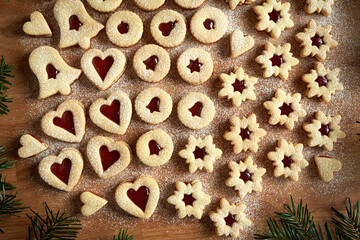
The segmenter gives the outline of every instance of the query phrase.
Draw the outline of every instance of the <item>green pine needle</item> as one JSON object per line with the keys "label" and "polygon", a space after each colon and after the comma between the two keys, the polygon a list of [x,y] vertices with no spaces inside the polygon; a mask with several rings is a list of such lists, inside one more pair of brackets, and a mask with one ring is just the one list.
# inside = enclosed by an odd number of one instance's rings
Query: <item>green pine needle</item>
{"label": "green pine needle", "polygon": [[132,234],[130,237],[127,233],[128,229],[127,227],[126,230],[124,230],[120,228],[119,234],[116,237],[116,234],[113,238],[113,240],[133,240],[134,238],[134,237]]}
{"label": "green pine needle", "polygon": [[10,73],[16,68],[12,65],[8,65],[5,61],[4,57],[2,56],[0,63],[0,115],[4,115],[8,113],[9,111],[8,106],[5,104],[12,102],[12,99],[7,96],[6,93],[9,88],[7,87],[13,84],[6,79],[9,78],[13,78],[16,77]]}
{"label": "green pine needle", "polygon": [[11,151],[11,149],[6,151],[5,148],[5,146],[1,146],[0,149],[0,170],[9,169],[11,168],[16,161],[10,161],[10,163],[7,159],[6,161],[7,157],[6,155]]}
{"label": "green pine needle", "polygon": [[46,217],[42,218],[39,214],[32,210],[31,209],[32,213],[36,216],[30,216],[26,214],[29,219],[30,219],[31,223],[28,229],[28,239],[30,240],[35,239],[33,240],[64,239],[76,239],[78,233],[81,228],[81,221],[65,214],[65,212],[56,211],[55,215],[46,202],[45,204]]}
{"label": "green pine needle", "polygon": [[346,212],[347,215],[345,215],[333,208],[332,209],[335,214],[337,218],[332,218],[332,221],[335,225],[338,231],[338,235],[343,239],[350,239],[354,240],[356,239],[360,239],[360,218],[359,213],[360,215],[359,206],[359,201],[355,204],[353,206],[349,197],[347,202],[345,202]]}

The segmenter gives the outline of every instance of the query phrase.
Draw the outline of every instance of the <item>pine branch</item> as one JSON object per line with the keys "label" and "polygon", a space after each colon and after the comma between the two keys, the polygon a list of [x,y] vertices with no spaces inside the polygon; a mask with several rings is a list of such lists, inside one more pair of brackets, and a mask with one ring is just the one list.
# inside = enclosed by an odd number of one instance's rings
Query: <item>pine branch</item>
{"label": "pine branch", "polygon": [[6,104],[13,101],[12,100],[12,99],[7,96],[6,93],[9,88],[7,87],[13,84],[6,79],[9,78],[13,78],[16,77],[10,73],[16,68],[12,65],[10,65],[6,64],[4,57],[2,56],[0,63],[0,115],[3,115],[8,113],[9,111],[8,107]]}
{"label": "pine branch", "polygon": [[6,151],[5,148],[5,146],[1,146],[0,149],[0,170],[9,169],[11,168],[16,161],[11,161],[10,163],[7,159],[6,161],[7,157],[6,155],[11,151],[11,149]]}
{"label": "pine branch", "polygon": [[70,216],[66,215],[66,213],[58,211],[54,214],[52,210],[48,206],[46,202],[45,204],[46,217],[43,218],[37,213],[33,210],[30,211],[36,216],[30,216],[26,214],[29,219],[30,219],[31,223],[28,229],[28,239],[30,240],[34,239],[38,240],[59,239],[76,239],[78,233],[81,228],[81,223],[79,219],[74,219]]}
{"label": "pine branch", "polygon": [[115,235],[113,238],[113,240],[133,240],[134,238],[134,236],[133,235],[129,236],[128,235],[127,233],[128,229],[127,227],[126,230],[124,230],[120,228],[120,230],[118,236]]}
{"label": "pine branch", "polygon": [[360,239],[360,218],[359,201],[355,204],[353,206],[349,197],[347,202],[345,202],[346,212],[347,215],[345,215],[333,208],[331,208],[334,212],[336,216],[339,219],[333,218],[332,217],[332,222],[335,224],[337,233],[341,240],[342,239],[356,240]]}

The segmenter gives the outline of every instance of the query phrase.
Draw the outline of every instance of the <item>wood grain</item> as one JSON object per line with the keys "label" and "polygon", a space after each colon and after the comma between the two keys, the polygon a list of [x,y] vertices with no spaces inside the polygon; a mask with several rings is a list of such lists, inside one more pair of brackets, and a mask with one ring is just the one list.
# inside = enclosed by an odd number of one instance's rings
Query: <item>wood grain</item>
{"label": "wood grain", "polygon": [[[120,9],[126,9],[138,13],[144,21],[144,36],[140,43],[130,49],[121,49],[128,57],[128,66],[121,81],[104,93],[96,90],[83,75],[74,85],[74,93],[67,97],[55,96],[45,100],[37,100],[38,88],[36,79],[29,69],[27,59],[31,51],[38,46],[45,45],[57,46],[59,38],[59,30],[52,13],[54,1],[36,0],[8,1],[2,0],[0,4],[0,54],[17,67],[9,94],[15,101],[9,105],[11,111],[9,115],[0,117],[0,144],[16,150],[19,146],[18,140],[22,133],[30,132],[39,136],[51,145],[49,150],[33,159],[19,159],[14,150],[9,159],[18,161],[14,168],[5,172],[9,181],[18,187],[17,191],[23,192],[22,198],[26,206],[31,206],[35,211],[43,212],[43,202],[47,201],[52,208],[64,210],[83,220],[83,228],[78,239],[109,239],[121,228],[131,227],[129,231],[137,239],[220,239],[215,233],[207,214],[218,206],[220,197],[225,197],[232,201],[240,201],[234,190],[224,185],[228,172],[226,165],[229,160],[241,160],[251,153],[244,153],[234,156],[230,143],[221,138],[228,125],[228,120],[231,115],[246,116],[255,112],[261,126],[267,130],[268,136],[260,143],[260,152],[252,154],[257,164],[268,169],[263,181],[264,189],[263,193],[251,193],[242,200],[247,206],[246,212],[254,224],[242,233],[241,239],[251,239],[253,234],[265,230],[265,218],[282,209],[282,202],[289,202],[289,195],[293,195],[296,200],[302,199],[308,203],[317,221],[322,224],[333,216],[330,210],[331,206],[344,211],[343,201],[349,196],[354,200],[360,200],[360,144],[355,133],[360,131],[360,126],[355,124],[355,119],[359,120],[360,106],[360,41],[360,20],[360,1],[342,0],[335,4],[332,15],[328,18],[316,14],[310,15],[305,14],[303,1],[291,0],[293,19],[296,24],[294,28],[283,33],[279,40],[271,39],[267,33],[257,32],[254,28],[256,17],[250,6],[241,6],[234,12],[230,11],[224,0],[208,0],[205,4],[219,7],[229,15],[229,29],[225,37],[215,44],[204,46],[195,41],[189,32],[186,42],[180,47],[168,50],[172,59],[172,68],[167,78],[156,86],[168,91],[176,104],[185,93],[191,91],[200,91],[206,93],[216,104],[217,114],[212,124],[203,131],[190,131],[178,123],[175,109],[167,122],[158,126],[167,130],[174,139],[175,147],[174,155],[170,162],[164,166],[155,169],[144,167],[135,156],[132,163],[124,173],[110,181],[99,181],[86,160],[83,177],[76,189],[69,194],[52,189],[40,180],[37,171],[38,162],[46,155],[58,153],[60,149],[69,146],[79,148],[85,156],[86,141],[92,136],[100,134],[123,140],[129,143],[133,150],[137,138],[146,131],[154,127],[144,123],[134,114],[131,126],[125,136],[116,136],[102,132],[88,120],[88,132],[83,144],[65,144],[45,136],[39,129],[39,121],[42,115],[66,99],[77,98],[88,108],[89,104],[96,99],[108,95],[111,91],[121,89],[128,93],[133,100],[140,91],[153,85],[145,83],[136,77],[131,64],[133,53],[143,44],[154,43],[149,31],[150,21],[155,12],[142,12],[129,0],[125,0]],[[302,102],[309,115],[300,120],[295,129],[291,132],[280,126],[267,125],[268,115],[261,104],[272,97],[277,88],[281,87],[288,91],[305,93],[305,85],[301,80],[301,75],[308,72],[316,61],[311,58],[299,59],[300,48],[292,36],[304,28],[311,17],[323,24],[328,23],[333,26],[332,32],[339,45],[326,59],[325,64],[330,67],[338,67],[342,70],[340,78],[346,90],[335,95],[330,103],[325,104],[315,99],[304,98]],[[277,139],[284,138],[296,142],[306,143],[306,135],[301,128],[301,124],[312,119],[317,109],[333,115],[339,113],[343,116],[341,126],[348,136],[343,140],[339,141],[331,153],[318,148],[305,147],[304,153],[311,165],[302,171],[299,182],[294,183],[282,178],[275,179],[272,174],[273,169],[265,154],[275,148]],[[123,180],[133,179],[141,174],[153,175],[158,179],[161,190],[161,197],[158,208],[153,217],[147,221],[135,219],[118,208],[113,198],[116,185]],[[190,181],[198,177],[203,182],[204,188],[212,197],[212,202],[205,210],[205,214],[201,220],[189,218],[178,220],[174,207],[166,203],[166,199],[174,190],[174,181],[179,180]],[[203,136],[210,134],[214,135],[215,142],[224,152],[222,158],[216,162],[214,173],[189,174],[184,160],[177,156],[177,152],[185,145],[188,134]],[[216,67],[213,77],[206,83],[198,87],[191,86],[183,82],[176,73],[175,63],[178,55],[187,48],[192,46],[203,47],[212,53]],[[292,43],[294,55],[300,60],[300,64],[294,68],[288,81],[283,82],[277,78],[263,79],[261,67],[252,60],[261,53],[266,40],[275,44]],[[257,101],[246,102],[238,109],[231,107],[231,103],[216,97],[220,87],[218,77],[221,72],[229,73],[236,65],[242,66],[249,74],[259,78],[259,83],[256,87]],[[22,26],[29,18],[30,13],[36,10],[42,11],[54,30],[54,37],[49,39],[28,38],[22,31]],[[330,183],[322,183],[316,175],[313,159],[316,154],[324,154],[342,160],[343,168]],[[87,189],[94,190],[111,200],[103,210],[88,218],[82,217],[79,213],[80,203],[78,194]],[[235,60],[229,58],[229,34],[237,27],[255,38],[256,42],[255,46],[250,52]],[[23,214],[8,223],[0,223],[7,233],[0,235],[1,239],[26,239],[28,220]],[[79,61],[83,52],[77,47],[59,51],[70,65],[80,68]],[[103,30],[93,42],[93,47],[104,49],[114,46],[107,39]],[[172,0],[168,0],[162,9],[171,8],[184,14],[188,22],[196,10],[185,11],[175,5]],[[84,3],[91,16],[105,24],[110,14],[97,13]]]}

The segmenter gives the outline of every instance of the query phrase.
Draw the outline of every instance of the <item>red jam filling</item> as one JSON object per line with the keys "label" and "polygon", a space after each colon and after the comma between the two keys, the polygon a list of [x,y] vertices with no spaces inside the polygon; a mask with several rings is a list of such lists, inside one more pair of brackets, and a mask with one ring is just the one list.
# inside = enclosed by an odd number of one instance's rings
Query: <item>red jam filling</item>
{"label": "red jam filling", "polygon": [[239,134],[243,140],[248,139],[250,139],[251,132],[248,128],[242,129],[241,127],[240,132],[240,134]]}
{"label": "red jam filling", "polygon": [[58,178],[63,182],[66,184],[68,184],[72,163],[70,159],[67,158],[63,160],[61,164],[57,163],[52,164],[51,168],[51,172]]}
{"label": "red jam filling", "polygon": [[271,20],[275,22],[276,23],[281,17],[280,11],[276,11],[275,9],[270,13],[268,14],[270,19]]}
{"label": "red jam filling", "polygon": [[283,63],[284,61],[282,57],[283,56],[275,55],[275,53],[271,59],[270,59],[272,63],[272,66],[276,66],[280,67]]}
{"label": "red jam filling", "polygon": [[314,80],[318,83],[319,87],[325,86],[326,88],[328,81],[328,79],[324,76],[318,76],[316,80]]}
{"label": "red jam filling", "polygon": [[127,195],[132,202],[141,209],[142,209],[143,212],[145,212],[147,201],[148,203],[149,193],[149,189],[145,186],[141,186],[136,192],[134,189],[130,189],[127,191]]}
{"label": "red jam filling", "polygon": [[245,171],[240,173],[240,179],[241,179],[246,183],[247,181],[251,181],[251,179],[252,175],[246,170]]}
{"label": "red jam filling", "polygon": [[73,114],[71,111],[65,111],[62,116],[61,118],[57,117],[56,116],[53,120],[53,124],[66,130],[74,135],[76,135],[74,123]]}
{"label": "red jam filling", "polygon": [[328,136],[330,132],[331,131],[329,125],[327,124],[328,125],[324,125],[322,124],[320,129],[319,130],[321,134],[321,135],[325,136],[324,135]]}
{"label": "red jam filling", "polygon": [[150,154],[151,155],[155,155],[153,154],[159,155],[159,153],[162,149],[155,140],[151,140],[148,145],[149,146]]}
{"label": "red jam filling", "polygon": [[115,150],[110,152],[107,146],[101,146],[99,152],[100,150],[100,155],[101,161],[103,168],[104,172],[105,171],[109,168],[120,158],[120,154],[119,152]]}
{"label": "red jam filling", "polygon": [[48,64],[46,67],[46,70],[48,75],[48,79],[56,79],[56,78],[59,73],[59,72],[52,64]]}
{"label": "red jam filling", "polygon": [[114,62],[114,61],[113,57],[109,56],[103,60],[99,57],[95,57],[92,61],[93,66],[94,66],[97,72],[103,81],[104,81],[108,72],[112,66]]}
{"label": "red jam filling", "polygon": [[159,112],[160,112],[159,107],[160,103],[160,99],[158,97],[154,97],[146,107],[147,108],[149,109],[151,113],[156,112],[154,111]]}
{"label": "red jam filling", "polygon": [[195,72],[193,71],[200,72],[200,68],[201,68],[203,64],[201,63],[200,63],[198,59],[194,60],[190,60],[190,62],[188,66],[186,67],[190,69],[191,73]]}
{"label": "red jam filling", "polygon": [[232,227],[232,225],[236,222],[235,217],[235,215],[229,213],[227,217],[224,218],[226,225]]}
{"label": "red jam filling", "polygon": [[188,109],[191,113],[193,117],[196,116],[200,117],[201,115],[202,110],[203,106],[204,105],[200,102],[198,102],[194,104],[194,106],[189,109]]}
{"label": "red jam filling", "polygon": [[175,27],[175,25],[177,22],[178,21],[170,22],[172,21],[165,23],[161,23],[159,26],[159,30],[161,31],[163,36],[169,36],[171,32]]}
{"label": "red jam filling", "polygon": [[121,34],[125,34],[128,33],[129,29],[129,24],[125,22],[122,21],[118,26],[117,28],[118,30]]}
{"label": "red jam filling", "polygon": [[285,167],[291,168],[290,167],[293,162],[294,161],[290,158],[292,157],[284,156],[284,160],[283,158],[282,163],[284,164],[284,168]]}
{"label": "red jam filling", "polygon": [[281,115],[284,115],[289,116],[293,111],[292,106],[291,104],[287,104],[285,103],[279,108],[281,112]]}
{"label": "red jam filling", "polygon": [[191,195],[193,194],[184,194],[184,197],[182,201],[184,202],[186,206],[191,205],[193,205],[193,203],[196,199]]}
{"label": "red jam filling", "polygon": [[214,29],[215,27],[215,23],[214,21],[210,19],[206,19],[203,23],[204,27],[208,30]]}
{"label": "red jam filling", "polygon": [[76,15],[72,15],[69,19],[69,22],[70,30],[74,30],[78,31],[79,29],[83,24]]}
{"label": "red jam filling", "polygon": [[204,160],[204,158],[206,155],[205,147],[203,148],[196,147],[194,152],[193,152],[195,159],[200,159]]}
{"label": "red jam filling", "polygon": [[313,46],[317,46],[318,48],[322,45],[324,44],[323,38],[316,34],[315,36],[311,38],[312,44]]}
{"label": "red jam filling", "polygon": [[116,100],[115,100],[111,103],[110,107],[109,105],[105,105],[101,106],[100,111],[101,113],[109,119],[117,124],[120,124],[120,101]]}
{"label": "red jam filling", "polygon": [[241,80],[236,79],[234,83],[232,85],[234,89],[234,91],[236,91],[240,93],[242,93],[245,88],[246,88],[245,86],[245,82],[244,80],[240,81]]}
{"label": "red jam filling", "polygon": [[150,70],[155,71],[156,66],[159,60],[157,56],[153,55],[144,61],[143,62],[146,66],[146,70],[152,69]]}

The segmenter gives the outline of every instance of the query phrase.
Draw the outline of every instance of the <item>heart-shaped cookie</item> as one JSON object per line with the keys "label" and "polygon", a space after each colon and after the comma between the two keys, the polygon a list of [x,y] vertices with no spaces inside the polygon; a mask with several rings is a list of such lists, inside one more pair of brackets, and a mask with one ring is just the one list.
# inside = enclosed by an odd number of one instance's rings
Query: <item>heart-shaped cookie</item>
{"label": "heart-shaped cookie", "polygon": [[71,84],[80,76],[82,71],[78,69],[69,66],[62,58],[57,50],[51,47],[47,46],[41,46],[32,51],[29,58],[29,64],[31,69],[36,76],[39,82],[39,99],[46,98],[55,94],[59,93],[63,95],[68,95],[72,93]]}
{"label": "heart-shaped cookie", "polygon": [[24,134],[20,139],[20,144],[23,146],[18,149],[18,153],[19,157],[24,158],[29,158],[33,157],[38,154],[48,149],[48,145],[42,141],[38,138],[30,134]]}
{"label": "heart-shaped cookie", "polygon": [[96,125],[105,130],[111,133],[123,135],[126,131],[130,123],[132,115],[132,105],[131,100],[127,94],[121,91],[116,91],[111,93],[107,99],[101,98],[92,103],[89,110],[89,114],[91,119]]}
{"label": "heart-shaped cookie", "polygon": [[121,141],[116,142],[112,139],[107,137],[97,136],[90,139],[87,146],[87,154],[89,161],[93,168],[100,178],[105,179],[112,177],[118,174],[124,170],[129,164],[131,160],[131,153],[130,148],[125,142]]}
{"label": "heart-shaped cookie", "polygon": [[101,90],[105,90],[109,88],[112,84],[120,78],[124,71],[126,67],[126,58],[124,54],[119,50],[114,48],[110,48],[103,52],[97,49],[91,49],[85,52],[81,60],[81,66],[84,73],[94,86]]}
{"label": "heart-shaped cookie", "polygon": [[243,54],[253,48],[254,44],[254,39],[250,36],[244,36],[243,32],[239,30],[235,30],[230,36],[230,46],[231,58],[235,58]]}
{"label": "heart-shaped cookie", "polygon": [[52,187],[68,192],[72,191],[80,179],[82,173],[83,167],[83,159],[81,153],[77,149],[71,148],[61,150],[58,156],[51,155],[41,160],[39,167],[39,173],[41,178]]}
{"label": "heart-shaped cookie", "polygon": [[79,101],[75,100],[68,100],[61,103],[58,107],[56,111],[51,111],[44,115],[41,121],[41,127],[44,133],[52,137],[65,142],[81,142],[85,134],[85,125],[86,121],[85,114],[85,110],[83,106]]}
{"label": "heart-shaped cookie", "polygon": [[134,182],[122,182],[117,188],[115,194],[115,198],[117,203],[123,210],[136,217],[141,218],[147,219],[151,217],[157,206],[159,198],[160,192],[159,187],[157,181],[153,177],[147,176],[141,176]]}
{"label": "heart-shaped cookie", "polygon": [[91,192],[87,191],[85,191],[80,195],[80,199],[83,204],[84,204],[81,208],[81,213],[85,216],[89,216],[93,214],[99,210],[103,207],[108,203],[108,200],[97,195]]}
{"label": "heart-shaped cookie", "polygon": [[341,161],[329,157],[323,156],[315,156],[314,161],[315,159],[315,164],[317,168],[317,172],[319,176],[322,180],[326,182],[330,182],[333,178],[333,173],[340,170],[342,166]]}
{"label": "heart-shaped cookie", "polygon": [[42,13],[35,11],[30,16],[30,21],[25,23],[23,26],[23,30],[27,35],[36,36],[52,37],[52,32],[47,22]]}

